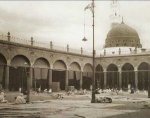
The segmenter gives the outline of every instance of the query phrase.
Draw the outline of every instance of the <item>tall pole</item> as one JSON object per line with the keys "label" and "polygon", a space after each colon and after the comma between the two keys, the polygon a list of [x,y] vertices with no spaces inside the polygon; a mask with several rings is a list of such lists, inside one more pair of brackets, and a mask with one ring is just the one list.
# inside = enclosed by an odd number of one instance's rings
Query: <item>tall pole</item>
{"label": "tall pole", "polygon": [[92,24],[93,28],[93,73],[92,86],[92,96],[91,103],[95,103],[95,51],[94,38],[94,14],[95,16],[94,11],[95,13],[94,9],[95,5],[94,7],[94,0],[92,0],[92,4],[93,10],[92,8],[93,12],[92,10],[93,20],[93,26]]}
{"label": "tall pole", "polygon": [[149,79],[150,75],[150,65],[148,65],[148,98],[150,98],[150,77]]}
{"label": "tall pole", "polygon": [[[93,72],[92,85],[92,96],[91,103],[95,103],[95,54],[94,41],[94,11],[95,13],[94,9],[95,5],[94,4],[94,0],[92,0],[92,4],[87,4],[89,5],[85,7],[84,10],[89,9],[91,10],[93,19],[92,28],[93,26]],[[87,41],[87,40],[85,37],[81,40],[86,41]],[[85,28],[85,23],[84,26]]]}

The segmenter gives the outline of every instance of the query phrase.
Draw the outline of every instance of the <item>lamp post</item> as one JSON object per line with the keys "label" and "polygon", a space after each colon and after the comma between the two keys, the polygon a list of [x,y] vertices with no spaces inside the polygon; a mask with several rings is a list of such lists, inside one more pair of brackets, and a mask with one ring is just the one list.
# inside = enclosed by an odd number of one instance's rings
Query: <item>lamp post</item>
{"label": "lamp post", "polygon": [[[95,5],[94,4],[94,0],[92,0],[92,4],[90,4],[86,7],[85,8],[84,10],[89,9],[90,9],[92,13],[93,23],[92,21],[93,35],[93,58],[92,56],[93,62],[93,73],[92,86],[92,96],[91,103],[95,103],[95,47],[94,43],[95,45],[94,40],[94,28],[95,24],[94,21],[95,13],[94,9]],[[85,37],[81,40],[86,41],[87,41],[87,40]]]}
{"label": "lamp post", "polygon": [[148,65],[148,98],[150,98],[150,77],[149,79],[150,75],[150,65]]}

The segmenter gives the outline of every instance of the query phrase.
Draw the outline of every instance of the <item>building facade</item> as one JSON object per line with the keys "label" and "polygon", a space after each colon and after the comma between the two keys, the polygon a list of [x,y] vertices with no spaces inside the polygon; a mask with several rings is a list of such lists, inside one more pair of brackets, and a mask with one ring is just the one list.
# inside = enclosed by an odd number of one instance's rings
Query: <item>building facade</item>
{"label": "building facade", "polygon": [[[92,62],[92,55],[86,55],[81,47],[80,53],[76,53],[70,50],[68,45],[66,48],[66,51],[56,50],[51,42],[48,48],[36,46],[32,37],[30,43],[20,43],[23,41],[16,42],[11,36],[9,32],[7,36],[1,35],[0,42],[0,81],[2,85],[6,90],[13,91],[18,91],[19,88],[26,89],[28,83],[32,89],[36,89],[40,87],[42,90],[52,88],[54,91],[65,90],[67,86],[73,86],[77,89],[89,89],[92,84],[92,69],[93,71]],[[108,88],[112,89],[114,88],[126,90],[128,89],[128,85],[136,89],[143,90],[147,90],[148,86],[150,70],[150,51],[145,49],[139,48],[141,47],[140,40],[136,31],[131,30],[128,29],[128,35],[127,32],[125,24],[121,30],[122,34],[116,32],[116,28],[115,31],[111,29],[107,36],[105,47],[100,55],[95,57],[96,65],[95,70],[96,80],[95,84],[97,88],[105,89]],[[133,34],[136,36],[132,36],[132,40],[129,34]],[[126,51],[122,50],[126,47]],[[113,43],[111,43],[112,41],[117,41]],[[120,44],[118,41],[116,40],[120,40]],[[108,37],[111,38],[113,39],[108,39]],[[118,34],[120,37],[118,39]],[[124,41],[124,37],[126,38]]]}

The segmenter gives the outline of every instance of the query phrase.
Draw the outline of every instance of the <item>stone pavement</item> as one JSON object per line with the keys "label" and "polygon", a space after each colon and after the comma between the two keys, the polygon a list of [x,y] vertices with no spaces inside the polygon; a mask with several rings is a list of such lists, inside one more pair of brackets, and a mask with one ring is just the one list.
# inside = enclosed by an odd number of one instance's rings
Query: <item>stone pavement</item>
{"label": "stone pavement", "polygon": [[[150,101],[143,93],[139,94],[132,94],[124,93],[123,95],[107,94],[107,95],[112,97],[113,101],[112,103],[90,103],[90,96],[88,95],[78,95],[64,96],[64,100],[56,99],[45,100],[39,101],[35,101],[30,104],[14,105],[10,104],[12,103],[6,104],[0,104],[0,118],[51,118],[149,118],[150,114],[149,109],[150,111]],[[105,95],[106,95],[106,94],[102,94]]]}
{"label": "stone pavement", "polygon": [[132,103],[125,102],[121,104],[119,103],[114,103],[108,104],[102,103],[104,104],[98,103],[91,104],[89,100],[50,100],[52,101],[39,102],[35,102],[31,104],[16,105],[6,104],[1,104],[0,111],[0,118],[45,118],[143,118],[149,118],[150,112],[149,113],[149,108],[145,108],[144,105],[146,103],[136,103],[130,102]]}

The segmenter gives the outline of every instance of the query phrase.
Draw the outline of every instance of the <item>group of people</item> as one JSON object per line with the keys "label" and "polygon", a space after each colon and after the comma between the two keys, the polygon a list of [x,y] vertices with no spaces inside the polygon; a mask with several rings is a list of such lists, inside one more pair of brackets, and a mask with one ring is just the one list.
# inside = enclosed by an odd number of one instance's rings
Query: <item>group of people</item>
{"label": "group of people", "polygon": [[[15,96],[14,104],[26,104],[26,96],[25,98],[23,93],[20,93],[16,98]],[[6,100],[6,96],[3,90],[2,92],[1,90],[0,95],[0,103],[8,103],[8,100]]]}
{"label": "group of people", "polygon": [[44,93],[51,94],[52,93],[52,89],[51,88],[49,89],[45,89],[42,91],[40,87],[36,89],[35,94],[38,95],[40,93]]}
{"label": "group of people", "polygon": [[[112,93],[112,92],[117,94],[118,96],[118,94],[123,92],[123,90],[121,88],[120,90],[116,88],[112,89],[103,89],[105,90],[97,88],[95,91],[95,94],[106,93]],[[134,89],[136,88],[130,87],[132,88],[128,88],[127,92],[131,94],[134,94],[135,92],[138,93],[140,91],[136,90]]]}
{"label": "group of people", "polygon": [[44,90],[44,93],[48,93],[51,94],[52,93],[52,89],[50,88],[49,90],[47,89]]}
{"label": "group of people", "polygon": [[122,90],[114,89],[101,89],[97,88],[95,91],[95,94],[106,93],[111,93],[112,92],[117,94],[118,96],[119,92],[122,92]]}
{"label": "group of people", "polygon": [[[26,96],[25,98],[24,93],[20,87],[19,89],[19,93],[20,91],[19,95],[16,96],[14,100],[14,104],[25,104],[26,102]],[[8,101],[6,97],[5,92],[0,84],[0,103],[8,103]]]}
{"label": "group of people", "polygon": [[72,95],[76,95],[74,94],[78,95],[76,94],[83,95],[84,95],[88,93],[86,89],[81,90],[79,91],[76,89],[72,90],[70,90],[66,92],[66,95],[69,95],[67,96]]}

